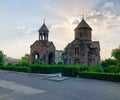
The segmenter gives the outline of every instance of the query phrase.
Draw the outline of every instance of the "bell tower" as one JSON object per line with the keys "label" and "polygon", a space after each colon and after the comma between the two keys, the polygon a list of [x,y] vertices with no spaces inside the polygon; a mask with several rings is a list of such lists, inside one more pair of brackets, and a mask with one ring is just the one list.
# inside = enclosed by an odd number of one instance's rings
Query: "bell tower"
{"label": "bell tower", "polygon": [[75,29],[74,28],[75,34],[75,39],[78,39],[82,41],[91,41],[91,34],[92,28],[88,25],[84,19],[83,17],[81,21]]}
{"label": "bell tower", "polygon": [[45,24],[45,20],[44,22],[40,29],[38,30],[39,34],[39,41],[48,41],[49,31],[46,25]]}
{"label": "bell tower", "polygon": [[37,37],[39,37],[30,47],[31,51],[30,52],[30,63],[32,64],[37,62],[38,63],[49,64],[53,64],[55,61],[55,47],[53,43],[53,42],[48,40],[49,32],[49,31],[45,23],[45,22],[44,20],[43,24],[38,31],[39,32],[39,36]]}

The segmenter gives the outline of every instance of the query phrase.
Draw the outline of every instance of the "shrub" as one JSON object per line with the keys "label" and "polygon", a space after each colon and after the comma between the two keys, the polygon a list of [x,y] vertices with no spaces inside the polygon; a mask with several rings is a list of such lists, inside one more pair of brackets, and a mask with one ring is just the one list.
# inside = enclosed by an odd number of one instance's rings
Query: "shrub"
{"label": "shrub", "polygon": [[120,46],[117,48],[112,50],[112,53],[111,53],[114,58],[115,58],[118,63],[120,63]]}
{"label": "shrub", "polygon": [[1,67],[4,63],[4,55],[3,51],[0,50],[0,65]]}
{"label": "shrub", "polygon": [[116,60],[112,59],[108,58],[110,59],[107,59],[101,62],[101,66],[102,66],[104,71],[107,72],[109,72],[108,67],[112,65],[117,65],[117,64]]}
{"label": "shrub", "polygon": [[76,65],[68,65],[64,67],[62,67],[62,72],[61,72],[63,76],[65,76],[76,77],[78,74],[78,72],[83,72],[88,71],[88,67],[87,66],[79,65],[74,66]]}
{"label": "shrub", "polygon": [[63,65],[63,63],[62,62],[58,62],[58,65]]}
{"label": "shrub", "polygon": [[0,62],[0,66],[3,66],[3,63]]}
{"label": "shrub", "polygon": [[120,74],[108,73],[103,73],[93,72],[95,73],[89,72],[79,72],[79,77],[86,78],[94,79],[103,80],[109,81],[120,82]]}
{"label": "shrub", "polygon": [[31,72],[36,73],[41,73],[48,74],[53,73],[57,73],[61,72],[61,67],[63,66],[59,65],[54,65],[40,64],[33,64],[31,67]]}
{"label": "shrub", "polygon": [[91,72],[104,72],[103,68],[100,66],[90,66],[88,71]]}
{"label": "shrub", "polygon": [[62,75],[65,76],[76,77],[77,75],[78,68],[76,67],[68,66],[66,66],[62,68]]}
{"label": "shrub", "polygon": [[105,60],[101,62],[101,66],[106,67],[110,66],[111,65],[116,65],[116,63],[117,65],[116,60],[112,59],[108,58],[110,59],[105,59]]}
{"label": "shrub", "polygon": [[13,71],[14,69],[14,71],[25,72],[31,72],[31,69],[29,67],[21,66],[17,66],[19,67],[14,67]]}
{"label": "shrub", "polygon": [[29,66],[30,56],[29,54],[25,54],[18,63],[19,66]]}
{"label": "shrub", "polygon": [[120,68],[118,66],[114,65],[110,65],[108,68],[108,72],[113,73],[119,73],[120,72]]}
{"label": "shrub", "polygon": [[22,72],[30,72],[30,68],[28,67],[16,66],[2,66],[4,67],[0,67],[0,69],[5,70],[15,71]]}
{"label": "shrub", "polygon": [[13,64],[12,63],[8,63],[7,66],[13,66]]}
{"label": "shrub", "polygon": [[[85,72],[89,70],[89,67],[84,65],[78,65],[75,67],[77,67],[79,72]],[[74,67],[74,66],[73,65],[73,67]]]}
{"label": "shrub", "polygon": [[117,65],[120,69],[120,63],[119,63]]}

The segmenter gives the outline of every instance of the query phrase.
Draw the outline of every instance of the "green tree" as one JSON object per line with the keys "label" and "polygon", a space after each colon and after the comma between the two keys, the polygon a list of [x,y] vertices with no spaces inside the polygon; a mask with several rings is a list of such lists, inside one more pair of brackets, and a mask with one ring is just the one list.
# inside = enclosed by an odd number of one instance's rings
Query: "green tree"
{"label": "green tree", "polygon": [[119,67],[115,65],[110,65],[108,68],[108,72],[113,73],[119,73],[120,71],[120,67]]}
{"label": "green tree", "polygon": [[29,54],[25,54],[24,57],[23,56],[18,64],[24,66],[29,66],[30,56]]}
{"label": "green tree", "polygon": [[110,59],[106,59],[101,62],[101,65],[104,67],[109,67],[111,65],[116,65],[116,60],[109,58]]}
{"label": "green tree", "polygon": [[120,62],[120,46],[117,48],[112,50],[112,55],[116,60],[119,64]]}
{"label": "green tree", "polygon": [[116,60],[114,59],[108,58],[110,59],[105,59],[105,60],[101,62],[101,65],[103,69],[105,72],[109,72],[109,66],[113,65],[117,65]]}
{"label": "green tree", "polygon": [[2,51],[0,51],[0,65],[3,65],[4,61],[4,55]]}

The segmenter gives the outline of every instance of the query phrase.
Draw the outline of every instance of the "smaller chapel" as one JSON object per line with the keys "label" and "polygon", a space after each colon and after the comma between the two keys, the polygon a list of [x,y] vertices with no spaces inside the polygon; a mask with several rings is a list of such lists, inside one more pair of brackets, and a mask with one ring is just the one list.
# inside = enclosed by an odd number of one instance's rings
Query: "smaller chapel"
{"label": "smaller chapel", "polygon": [[53,43],[54,42],[49,41],[48,36],[49,38],[49,31],[46,25],[45,26],[45,21],[39,30],[38,29],[39,35],[39,39],[34,42],[30,47],[31,51],[30,52],[30,62],[31,64],[37,62],[42,63],[51,64],[55,63],[55,47]]}
{"label": "smaller chapel", "polygon": [[92,66],[99,65],[100,63],[100,46],[99,41],[92,41],[92,28],[88,25],[84,19],[83,17],[81,21],[78,25],[74,30],[75,32],[75,36],[73,41],[66,46],[65,51],[63,56],[64,62],[63,60],[64,64],[79,64],[83,65]]}

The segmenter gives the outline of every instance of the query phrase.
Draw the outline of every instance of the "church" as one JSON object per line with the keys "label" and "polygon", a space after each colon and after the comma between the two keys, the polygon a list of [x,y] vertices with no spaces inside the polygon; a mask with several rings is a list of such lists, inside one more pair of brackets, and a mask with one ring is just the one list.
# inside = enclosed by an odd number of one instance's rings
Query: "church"
{"label": "church", "polygon": [[64,64],[75,64],[75,65],[77,64],[91,66],[99,65],[100,63],[100,46],[99,41],[92,41],[92,28],[88,25],[84,19],[83,17],[81,21],[74,30],[75,32],[75,36],[73,41],[67,45],[64,52],[63,59]]}
{"label": "church", "polygon": [[34,42],[30,47],[31,51],[30,52],[30,63],[32,64],[36,62],[42,63],[51,64],[55,63],[55,47],[53,43],[53,42],[48,40],[49,35],[49,31],[46,25],[45,26],[45,21],[39,30],[38,29],[39,35],[39,39]]}

